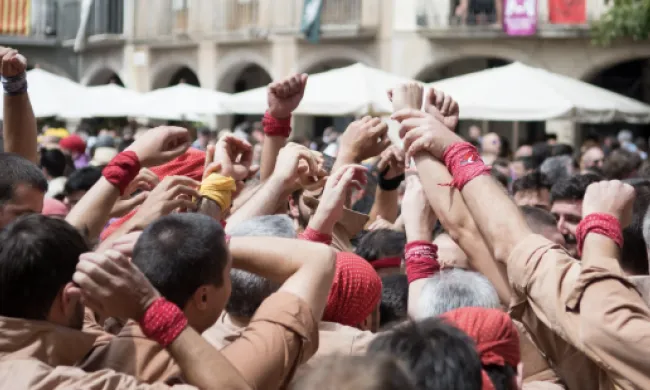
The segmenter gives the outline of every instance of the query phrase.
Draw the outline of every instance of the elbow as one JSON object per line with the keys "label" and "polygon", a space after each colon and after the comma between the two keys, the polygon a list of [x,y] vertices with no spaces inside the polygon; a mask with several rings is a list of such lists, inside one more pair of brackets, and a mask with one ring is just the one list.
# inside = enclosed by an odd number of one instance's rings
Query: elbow
{"label": "elbow", "polygon": [[319,269],[321,276],[324,280],[328,281],[331,286],[336,270],[337,256],[337,252],[329,246],[322,245],[323,249],[322,256],[318,256],[321,260],[318,263]]}

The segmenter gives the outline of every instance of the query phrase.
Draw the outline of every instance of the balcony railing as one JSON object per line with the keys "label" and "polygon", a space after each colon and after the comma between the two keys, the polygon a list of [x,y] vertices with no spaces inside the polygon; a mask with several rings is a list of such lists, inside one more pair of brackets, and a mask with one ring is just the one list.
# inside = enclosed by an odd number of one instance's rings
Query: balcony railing
{"label": "balcony railing", "polygon": [[[419,0],[418,5],[416,22],[420,29],[438,31],[446,34],[456,32],[464,32],[473,36],[491,31],[497,34],[503,32],[503,0]],[[551,33],[563,30],[569,31],[586,30],[591,21],[598,19],[606,7],[603,0],[586,0],[585,9],[566,9],[566,4],[553,0],[537,0],[537,26],[540,33]],[[492,35],[484,34],[485,38]]]}
{"label": "balcony railing", "polygon": [[[205,36],[232,37],[236,39],[255,39],[264,38],[272,33],[290,31],[295,32],[299,31],[304,0],[135,0],[136,10],[135,37],[139,39],[150,39],[174,37],[192,37]],[[377,27],[379,0],[324,0],[321,25],[324,32],[344,27],[354,27],[359,28],[371,25]]]}

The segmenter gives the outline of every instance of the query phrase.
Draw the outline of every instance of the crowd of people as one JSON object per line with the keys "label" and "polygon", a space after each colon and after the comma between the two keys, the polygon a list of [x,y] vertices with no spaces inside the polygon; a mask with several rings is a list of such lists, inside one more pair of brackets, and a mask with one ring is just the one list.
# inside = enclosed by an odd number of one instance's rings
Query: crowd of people
{"label": "crowd of people", "polygon": [[302,99],[308,75],[295,75],[268,85],[268,111],[259,125],[220,134],[214,141],[203,131],[194,139],[186,128],[165,126],[120,135],[107,129],[94,138],[53,128],[39,134],[29,99],[25,58],[14,50],[0,47],[2,85],[4,90],[3,151],[0,155],[0,387],[8,389],[292,389],[383,390],[650,389],[650,361],[644,356],[650,344],[648,245],[650,241],[650,179],[644,146],[623,131],[617,140],[588,139],[578,150],[550,139],[509,152],[504,139],[472,128],[465,140],[457,132],[460,108],[450,95],[412,83],[397,86],[389,93],[403,146],[392,145],[385,122],[369,116],[356,120],[340,135],[328,130],[322,142],[292,142],[291,115]]}

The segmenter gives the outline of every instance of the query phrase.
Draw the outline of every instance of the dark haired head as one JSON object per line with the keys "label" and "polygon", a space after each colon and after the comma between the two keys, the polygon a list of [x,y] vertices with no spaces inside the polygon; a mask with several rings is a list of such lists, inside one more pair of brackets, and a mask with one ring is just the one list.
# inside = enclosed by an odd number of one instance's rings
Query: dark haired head
{"label": "dark haired head", "polygon": [[382,296],[380,304],[380,327],[381,327],[404,320],[407,316],[408,296],[408,281],[406,275],[402,274],[394,274],[382,277]]}
{"label": "dark haired head", "polygon": [[580,175],[575,175],[560,181],[554,184],[551,189],[551,202],[553,203],[557,201],[581,201],[584,197],[587,188],[590,184],[604,180],[604,178],[594,174],[578,174]]}
{"label": "dark haired head", "polygon": [[42,209],[44,195],[47,190],[48,184],[44,175],[40,169],[35,164],[24,158],[18,155],[9,153],[0,153],[0,228],[4,227],[19,216],[28,213],[40,213]]}
{"label": "dark haired head", "polygon": [[551,146],[551,156],[563,156],[561,155],[573,156],[574,152],[574,148],[571,145],[560,143],[556,144]]}
{"label": "dark haired head", "polygon": [[40,166],[44,169],[46,173],[50,178],[54,178],[64,176],[65,171],[67,166],[67,162],[66,158],[64,154],[61,150],[55,149],[41,149],[40,154]]}
{"label": "dark haired head", "polygon": [[356,254],[361,257],[372,263],[373,261],[388,257],[403,257],[404,251],[404,247],[406,244],[406,237],[405,233],[389,229],[379,229],[366,232],[361,238],[355,250]]}
{"label": "dark haired head", "polygon": [[638,153],[631,152],[622,148],[612,151],[607,157],[602,165],[602,169],[605,176],[606,177],[611,180],[621,180],[633,177],[641,166],[643,162]]}
{"label": "dark haired head", "polygon": [[64,189],[65,198],[64,199],[64,203],[70,208],[74,207],[79,200],[97,183],[102,176],[102,170],[97,167],[92,167],[88,166],[80,169],[72,173],[67,180]]}
{"label": "dark haired head", "polygon": [[[82,235],[73,227],[62,219],[34,214],[19,218],[0,232],[0,315],[2,316],[35,320],[48,320],[48,315],[57,296],[67,284],[72,284],[72,277],[81,254],[90,250]],[[68,322],[62,325],[81,328],[83,317],[83,307],[76,301],[74,313],[70,314]]]}
{"label": "dark haired head", "polygon": [[229,255],[222,226],[213,218],[197,213],[172,214],[171,215],[160,218],[145,229],[135,245],[133,256],[133,261],[163,296],[181,308],[187,310],[195,298],[206,303],[212,313],[206,313],[199,319],[187,318],[198,331],[202,331],[216,321],[227,301],[230,290],[230,280],[227,274],[229,270]]}
{"label": "dark haired head", "polygon": [[557,228],[557,220],[549,211],[536,207],[524,205],[520,207],[528,225],[535,234],[539,234],[556,243],[559,245],[564,246],[566,243],[564,238]]}
{"label": "dark haired head", "polygon": [[533,165],[533,169],[538,169],[546,159],[551,156],[551,145],[545,142],[540,142],[533,144],[532,149],[533,149],[532,156]]}
{"label": "dark haired head", "polygon": [[540,207],[547,209],[550,209],[550,194],[551,184],[545,175],[538,171],[534,171],[514,181],[512,187],[512,193],[516,203],[521,206],[526,205]]}
{"label": "dark haired head", "polygon": [[482,366],[473,341],[463,332],[451,325],[438,318],[430,318],[422,321],[405,323],[394,328],[390,331],[379,334],[369,345],[367,355],[386,354],[392,356],[402,362],[411,372],[416,381],[416,388],[420,390],[433,389],[458,390],[482,390]]}
{"label": "dark haired head", "polygon": [[636,194],[633,208],[632,221],[627,227],[623,229],[623,247],[621,253],[620,262],[621,266],[626,273],[630,275],[648,275],[649,271],[648,250],[648,246],[644,236],[644,225],[650,204],[650,180],[640,179],[625,180],[626,182],[634,187]]}

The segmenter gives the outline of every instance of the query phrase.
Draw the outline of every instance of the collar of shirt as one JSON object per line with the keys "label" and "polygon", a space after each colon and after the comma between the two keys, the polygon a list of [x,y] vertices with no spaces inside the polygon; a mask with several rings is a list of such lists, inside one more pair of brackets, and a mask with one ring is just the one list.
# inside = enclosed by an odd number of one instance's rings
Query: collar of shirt
{"label": "collar of shirt", "polygon": [[33,358],[51,366],[72,366],[79,362],[91,349],[97,336],[84,333],[80,330],[61,326],[45,321],[36,321],[14,318],[0,317],[0,358],[5,359]]}

